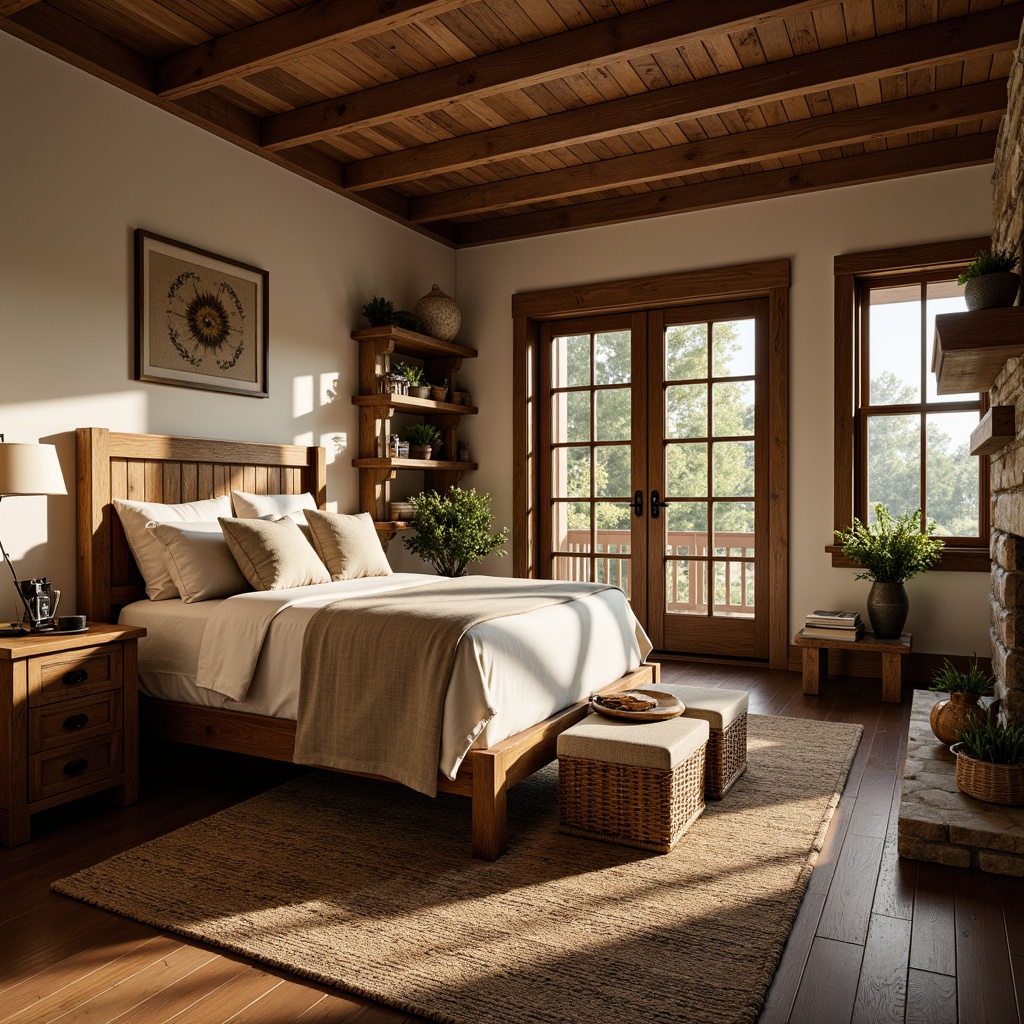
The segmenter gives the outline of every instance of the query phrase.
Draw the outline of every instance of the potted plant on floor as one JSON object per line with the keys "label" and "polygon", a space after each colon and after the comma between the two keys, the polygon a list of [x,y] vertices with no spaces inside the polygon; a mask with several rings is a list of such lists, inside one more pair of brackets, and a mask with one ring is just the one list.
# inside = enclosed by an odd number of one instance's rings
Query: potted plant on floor
{"label": "potted plant on floor", "polygon": [[966,670],[957,669],[946,657],[942,667],[933,676],[933,683],[929,689],[934,692],[948,693],[948,699],[939,701],[933,706],[930,716],[930,725],[937,738],[947,746],[957,740],[957,730],[966,728],[972,721],[981,721],[987,717],[986,710],[979,705],[980,697],[991,692],[993,679],[978,666],[976,654],[972,656]]}
{"label": "potted plant on floor", "polygon": [[996,249],[989,252],[981,251],[958,278],[958,283],[965,286],[965,300],[968,310],[1013,306],[1020,284],[1019,275],[1013,272],[1018,262],[1018,255],[1007,249]]}
{"label": "potted plant on floor", "polygon": [[927,532],[922,530],[922,515],[920,509],[913,512],[905,511],[894,518],[883,503],[876,503],[874,507],[875,521],[868,526],[855,519],[850,529],[835,532],[846,556],[863,567],[864,571],[856,575],[856,579],[867,579],[873,582],[867,601],[867,612],[874,634],[880,638],[899,638],[909,611],[909,601],[903,584],[913,576],[930,568],[939,560],[944,545],[941,539],[928,536],[936,527],[935,521],[928,521]]}
{"label": "potted plant on floor", "polygon": [[959,790],[981,801],[1013,806],[1024,804],[1024,725],[1012,725],[1001,723],[995,716],[988,716],[981,720],[971,723],[957,732],[958,741],[950,749],[956,756],[956,783]]}
{"label": "potted plant on floor", "polygon": [[508,536],[507,527],[496,533],[490,533],[494,518],[490,508],[490,494],[479,494],[475,489],[464,490],[453,485],[444,496],[430,489],[410,499],[415,511],[416,535],[402,538],[406,548],[432,565],[439,575],[455,577],[466,575],[469,564],[482,560],[488,553],[502,557],[507,553],[502,547]]}
{"label": "potted plant on floor", "polygon": [[427,460],[431,458],[433,448],[437,445],[441,438],[440,430],[434,424],[422,423],[417,423],[407,426],[403,438],[409,442],[409,458]]}

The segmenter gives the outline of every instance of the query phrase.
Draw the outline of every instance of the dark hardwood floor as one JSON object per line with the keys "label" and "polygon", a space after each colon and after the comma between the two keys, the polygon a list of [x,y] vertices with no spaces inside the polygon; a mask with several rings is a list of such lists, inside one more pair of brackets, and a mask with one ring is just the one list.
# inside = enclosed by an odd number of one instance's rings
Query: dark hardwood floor
{"label": "dark hardwood floor", "polygon": [[[1024,880],[900,860],[896,853],[896,827],[909,708],[909,689],[902,705],[882,704],[880,680],[831,679],[818,697],[802,696],[798,674],[729,666],[664,663],[664,681],[749,689],[751,712],[861,723],[866,731],[760,1020],[762,1024],[888,1024],[1012,1024],[1020,1021],[1024,994]],[[103,794],[34,817],[32,843],[0,853],[0,1022],[79,1022],[231,1024],[400,1024],[421,1019],[267,969],[51,893],[51,880],[213,812],[293,776],[298,768],[210,752],[166,748],[150,752],[144,761],[142,799],[134,807],[119,809]]]}

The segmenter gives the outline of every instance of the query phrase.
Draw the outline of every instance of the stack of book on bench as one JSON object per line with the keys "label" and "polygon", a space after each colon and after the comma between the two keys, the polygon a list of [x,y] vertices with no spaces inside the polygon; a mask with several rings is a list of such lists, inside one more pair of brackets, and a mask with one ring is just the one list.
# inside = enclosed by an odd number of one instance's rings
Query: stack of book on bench
{"label": "stack of book on bench", "polygon": [[806,616],[802,634],[808,637],[849,641],[859,640],[864,631],[864,625],[857,611],[848,611],[816,610]]}

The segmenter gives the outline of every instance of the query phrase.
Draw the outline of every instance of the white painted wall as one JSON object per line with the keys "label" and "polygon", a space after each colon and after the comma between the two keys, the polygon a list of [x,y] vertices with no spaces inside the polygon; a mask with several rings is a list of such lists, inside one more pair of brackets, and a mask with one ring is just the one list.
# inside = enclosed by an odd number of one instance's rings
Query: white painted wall
{"label": "white painted wall", "polygon": [[[863,608],[869,583],[855,581],[853,570],[833,569],[824,546],[830,542],[833,517],[833,257],[838,254],[988,234],[991,230],[991,167],[980,167],[627,224],[463,250],[457,254],[459,300],[482,356],[474,367],[473,397],[484,413],[468,430],[481,471],[472,477],[475,485],[492,493],[499,522],[512,522],[511,318],[510,297],[518,292],[786,258],[792,261],[790,359],[790,632],[797,631],[807,610],[820,607]],[[988,654],[988,574],[937,572],[914,578],[908,585],[915,651]],[[510,564],[495,562],[488,571],[509,572]]]}
{"label": "white painted wall", "polygon": [[[63,611],[73,610],[75,585],[74,496],[74,433],[78,426],[106,426],[113,430],[326,445],[328,452],[328,497],[334,509],[356,511],[357,475],[350,463],[358,437],[356,411],[348,397],[356,391],[356,346],[349,336],[364,300],[377,293],[409,307],[435,283],[454,291],[454,251],[301,179],[0,32],[0,429],[9,441],[47,440],[57,444],[69,494],[67,498],[11,497],[0,503],[0,536],[23,577],[46,574],[64,593]],[[264,400],[132,381],[133,323],[133,233],[136,226],[270,271],[269,398]],[[0,580],[0,622],[14,614],[14,587]],[[336,381],[340,399],[332,405],[326,393]]]}

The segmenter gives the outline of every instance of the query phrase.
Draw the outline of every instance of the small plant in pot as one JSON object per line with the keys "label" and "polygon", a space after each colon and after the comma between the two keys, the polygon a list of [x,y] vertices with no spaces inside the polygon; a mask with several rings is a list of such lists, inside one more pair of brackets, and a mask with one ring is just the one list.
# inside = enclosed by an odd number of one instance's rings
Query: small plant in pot
{"label": "small plant in pot", "polygon": [[995,249],[989,252],[981,251],[958,278],[958,283],[965,286],[965,303],[970,310],[1013,306],[1020,284],[1019,274],[1013,272],[1018,263],[1018,255],[1007,249]]}
{"label": "small plant in pot", "polygon": [[987,717],[987,712],[979,704],[980,697],[991,692],[994,680],[978,666],[977,656],[973,654],[966,670],[957,669],[947,658],[943,660],[943,666],[933,676],[933,682],[929,689],[934,692],[943,692],[949,695],[948,699],[939,701],[933,706],[930,716],[930,725],[937,738],[947,746],[957,739],[957,730],[965,728],[971,721],[981,721]]}
{"label": "small plant in pot", "polygon": [[439,575],[454,577],[466,575],[468,566],[492,553],[500,557],[507,553],[502,547],[508,536],[507,527],[496,533],[491,533],[494,517],[490,509],[490,494],[479,494],[475,489],[464,490],[454,485],[443,496],[430,489],[410,499],[415,511],[416,536],[402,538],[406,548],[432,565]]}
{"label": "small plant in pot", "polygon": [[364,317],[369,321],[370,325],[374,327],[391,325],[395,323],[395,307],[391,301],[379,296],[374,296],[363,305],[361,312]]}
{"label": "small plant in pot", "polygon": [[867,579],[873,582],[867,601],[867,612],[874,634],[880,638],[899,638],[909,611],[909,601],[903,584],[913,576],[929,569],[938,562],[944,545],[942,540],[928,535],[937,526],[932,520],[927,523],[927,532],[922,531],[922,515],[920,509],[913,512],[905,511],[894,518],[883,503],[876,503],[874,507],[875,521],[866,526],[856,518],[849,529],[835,532],[846,556],[863,567],[864,571],[856,575],[856,579]]}
{"label": "small plant in pot", "polygon": [[430,388],[422,368],[414,364],[408,364],[402,361],[396,361],[392,368],[394,372],[402,374],[409,381],[409,394],[418,398],[429,398]]}
{"label": "small plant in pot", "polygon": [[407,427],[403,438],[409,442],[409,457],[415,459],[430,459],[434,447],[440,442],[441,436],[440,430],[434,424],[422,423],[416,423]]}
{"label": "small plant in pot", "polygon": [[970,796],[987,802],[1015,806],[1024,804],[1024,725],[1001,723],[997,717],[990,715],[957,731],[958,740],[950,749],[956,756],[956,781],[958,789]]}

